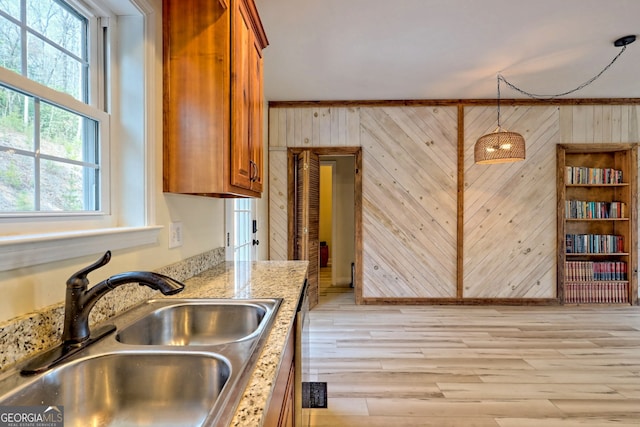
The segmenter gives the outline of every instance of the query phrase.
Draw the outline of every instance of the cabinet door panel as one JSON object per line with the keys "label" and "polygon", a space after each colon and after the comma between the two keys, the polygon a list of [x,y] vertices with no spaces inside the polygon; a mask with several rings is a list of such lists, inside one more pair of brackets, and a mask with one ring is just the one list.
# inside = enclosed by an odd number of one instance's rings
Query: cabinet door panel
{"label": "cabinet door panel", "polygon": [[262,49],[258,44],[256,39],[252,37],[250,53],[250,130],[251,166],[253,169],[251,178],[252,182],[252,189],[256,191],[261,192],[263,188],[263,147],[262,143],[263,129],[263,66]]}
{"label": "cabinet door panel", "polygon": [[238,0],[234,6],[232,24],[232,51],[231,100],[232,119],[231,128],[231,184],[244,188],[250,189],[254,172],[252,168],[250,131],[251,91],[251,72],[250,61],[252,57],[252,31],[248,13],[243,2]]}

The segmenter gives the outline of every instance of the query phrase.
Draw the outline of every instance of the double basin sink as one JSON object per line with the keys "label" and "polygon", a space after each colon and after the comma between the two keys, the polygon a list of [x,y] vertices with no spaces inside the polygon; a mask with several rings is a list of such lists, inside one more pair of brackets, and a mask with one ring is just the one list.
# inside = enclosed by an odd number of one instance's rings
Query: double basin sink
{"label": "double basin sink", "polygon": [[132,309],[113,319],[117,330],[56,367],[36,375],[22,375],[18,367],[0,378],[0,406],[64,406],[64,427],[109,426],[228,426],[245,388],[253,367],[275,318],[281,299],[156,299]]}

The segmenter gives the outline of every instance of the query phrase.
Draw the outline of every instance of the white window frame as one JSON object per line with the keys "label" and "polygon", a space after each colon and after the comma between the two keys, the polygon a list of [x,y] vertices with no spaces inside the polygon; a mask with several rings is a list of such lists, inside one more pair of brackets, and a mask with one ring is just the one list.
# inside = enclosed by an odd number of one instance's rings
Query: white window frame
{"label": "white window frame", "polygon": [[110,180],[110,159],[109,155],[110,145],[110,119],[109,114],[66,95],[42,85],[14,72],[0,67],[0,82],[11,89],[42,100],[48,103],[70,111],[98,122],[100,157],[100,200],[97,201],[100,209],[95,211],[61,212],[49,211],[27,212],[0,212],[0,218],[41,218],[47,216],[66,217],[98,215],[104,215],[110,212],[109,184]]}
{"label": "white window frame", "polygon": [[[127,102],[120,102],[120,93],[125,82],[130,80],[118,75],[121,70],[109,69],[110,77],[115,84],[107,91],[100,87],[90,93],[90,100],[114,109],[100,118],[108,125],[99,127],[107,130],[107,134],[100,137],[112,142],[108,149],[112,157],[104,156],[104,167],[112,171],[108,179],[103,179],[102,195],[107,198],[100,205],[110,207],[98,213],[93,212],[69,215],[36,215],[6,218],[0,216],[0,271],[3,271],[99,253],[107,249],[115,250],[156,243],[162,226],[155,225],[155,151],[153,141],[159,140],[156,130],[156,50],[162,47],[145,41],[157,39],[156,11],[149,0],[129,0],[135,9],[134,17],[127,16],[122,22],[104,8],[105,0],[66,0],[73,6],[84,12],[90,7],[100,16],[107,17],[93,22],[109,26],[112,32],[123,31],[128,37],[132,33],[140,37],[139,51],[123,53],[139,60],[133,73],[141,80],[134,82],[141,94],[142,106],[129,106]],[[128,149],[125,134],[129,136],[130,125],[124,122],[133,114],[139,119],[133,143],[138,144],[135,150]],[[129,43],[119,43],[120,52],[111,51],[105,52],[111,63],[123,63],[118,55],[130,48]],[[136,181],[140,190],[136,193],[126,194],[122,191],[130,177]],[[0,77],[5,84],[14,85],[5,81],[17,78],[17,87],[23,84],[20,79],[31,81],[14,73],[9,78],[2,73]],[[131,151],[141,153],[143,158],[132,159],[126,156]],[[135,171],[130,168],[129,162],[136,162]],[[76,106],[79,112],[88,106]],[[122,5],[122,1],[114,1],[114,5]],[[98,46],[91,47],[96,54]],[[136,199],[135,207],[129,202]],[[130,7],[124,14],[129,15]],[[96,55],[91,61],[102,56]],[[124,138],[122,145],[117,145]]]}

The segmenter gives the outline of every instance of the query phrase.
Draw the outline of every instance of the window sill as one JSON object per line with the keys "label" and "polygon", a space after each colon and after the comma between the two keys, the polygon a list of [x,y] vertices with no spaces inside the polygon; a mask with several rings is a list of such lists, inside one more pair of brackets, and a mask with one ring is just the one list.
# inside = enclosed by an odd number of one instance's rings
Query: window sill
{"label": "window sill", "polygon": [[162,226],[147,226],[145,227],[125,227],[68,232],[13,236],[5,236],[0,238],[0,271],[4,271],[99,253],[108,250],[115,250],[156,243]]}

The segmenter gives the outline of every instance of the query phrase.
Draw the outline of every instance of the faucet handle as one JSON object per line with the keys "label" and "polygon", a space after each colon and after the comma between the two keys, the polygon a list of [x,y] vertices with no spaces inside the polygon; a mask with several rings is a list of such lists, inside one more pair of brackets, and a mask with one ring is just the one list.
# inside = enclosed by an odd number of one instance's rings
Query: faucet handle
{"label": "faucet handle", "polygon": [[110,261],[111,257],[111,251],[107,250],[105,254],[96,262],[82,269],[75,273],[68,279],[66,283],[68,287],[78,287],[87,286],[89,282],[86,276],[93,271],[105,265]]}

